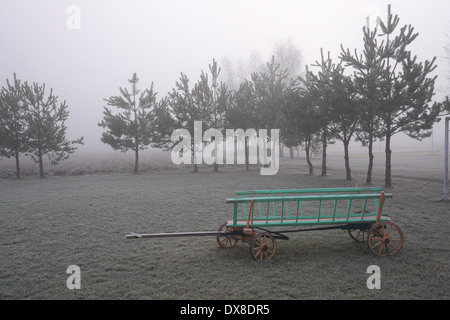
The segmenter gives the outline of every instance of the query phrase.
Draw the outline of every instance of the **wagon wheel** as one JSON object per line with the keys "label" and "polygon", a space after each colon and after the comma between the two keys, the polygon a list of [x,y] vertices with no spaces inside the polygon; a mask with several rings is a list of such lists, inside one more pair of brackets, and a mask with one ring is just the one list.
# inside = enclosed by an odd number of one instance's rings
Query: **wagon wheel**
{"label": "wagon wheel", "polygon": [[[363,242],[367,241],[367,231],[369,230],[363,229],[348,229],[348,232],[351,238],[358,242]],[[361,214],[362,212],[362,210],[358,210],[360,211],[355,212],[355,214]],[[370,213],[369,211],[365,210],[364,213]]]}
{"label": "wagon wheel", "polygon": [[398,226],[391,222],[387,221],[383,221],[375,224],[372,226],[368,233],[368,238],[367,242],[370,250],[377,255],[391,255],[395,254],[399,252],[403,245],[404,239],[403,234],[401,230]]}
{"label": "wagon wheel", "polygon": [[[238,240],[233,237],[228,235],[224,235],[218,234],[217,237],[217,241],[220,246],[224,248],[230,248],[235,246]],[[233,229],[228,227],[227,228],[227,223],[223,223],[218,230],[218,232],[229,232],[233,231]]]}
{"label": "wagon wheel", "polygon": [[266,232],[262,232],[254,236],[250,243],[250,250],[252,257],[256,260],[263,260],[270,259],[274,256],[276,249],[276,244],[275,240],[271,234]]}
{"label": "wagon wheel", "polygon": [[359,242],[363,242],[367,241],[367,230],[363,229],[348,229],[348,232],[351,238]]}

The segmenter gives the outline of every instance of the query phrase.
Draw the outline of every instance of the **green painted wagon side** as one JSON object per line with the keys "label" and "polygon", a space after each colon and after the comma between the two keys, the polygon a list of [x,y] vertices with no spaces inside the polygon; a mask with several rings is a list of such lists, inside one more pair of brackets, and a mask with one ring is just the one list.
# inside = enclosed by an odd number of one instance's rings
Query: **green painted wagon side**
{"label": "green painted wagon side", "polygon": [[[382,187],[362,187],[354,186],[356,187],[336,188],[320,188],[298,189],[286,189],[264,190],[239,190],[234,193],[244,198],[267,197],[293,196],[314,195],[321,195],[332,194],[330,195],[344,194],[348,195],[353,194],[378,194],[382,191]],[[242,203],[242,216],[245,217],[248,210],[247,203]],[[378,206],[378,199],[375,197],[374,202],[376,209]],[[261,202],[258,204],[260,216],[261,214]],[[364,211],[363,210],[362,202],[360,206],[360,211]]]}
{"label": "green painted wagon side", "polygon": [[[228,222],[227,226],[231,228],[247,227],[248,228],[274,226],[330,225],[336,224],[361,223],[370,223],[388,220],[387,213],[382,210],[386,199],[392,198],[392,194],[386,194],[382,193],[352,194],[327,194],[292,196],[277,196],[227,199],[226,202],[233,204],[233,220]],[[356,202],[361,209],[359,212],[352,212],[352,206]],[[371,210],[367,211],[369,202],[372,202]],[[274,195],[273,190],[268,190],[267,194]],[[347,205],[339,207],[338,204],[343,202]],[[313,206],[305,206],[314,202]],[[243,209],[249,207],[248,211]]]}

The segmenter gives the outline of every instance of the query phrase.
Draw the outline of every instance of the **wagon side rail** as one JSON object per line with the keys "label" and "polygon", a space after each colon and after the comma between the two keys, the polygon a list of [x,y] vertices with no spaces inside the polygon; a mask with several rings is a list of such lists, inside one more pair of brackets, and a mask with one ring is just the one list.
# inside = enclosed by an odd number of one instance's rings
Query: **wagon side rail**
{"label": "wagon side rail", "polygon": [[244,198],[257,196],[274,196],[278,195],[293,196],[297,195],[299,196],[307,194],[331,194],[348,193],[346,194],[355,193],[366,193],[364,194],[373,193],[378,193],[384,190],[380,187],[362,187],[354,186],[356,187],[338,188],[319,188],[297,189],[285,189],[263,190],[239,190],[235,192],[236,195],[240,195]]}
{"label": "wagon side rail", "polygon": [[[387,213],[383,211],[386,198],[392,198],[392,194],[382,192],[380,193],[338,194],[315,195],[254,197],[227,199],[226,202],[233,204],[233,219],[229,224],[230,227],[286,226],[353,223],[360,222],[376,222],[388,220]],[[239,214],[244,206],[249,208],[241,217]],[[355,205],[362,208],[357,213],[353,212]],[[369,211],[369,202],[371,205]]]}
{"label": "wagon side rail", "polygon": [[[292,196],[313,195],[324,195],[329,194],[333,195],[340,194],[379,194],[384,190],[380,187],[360,187],[356,184],[355,187],[335,188],[319,188],[297,189],[285,189],[263,190],[239,190],[234,193],[243,198],[268,197]],[[246,203],[242,203],[242,217],[245,217],[245,212],[248,211]],[[363,210],[363,206],[361,200],[360,203],[361,212]]]}

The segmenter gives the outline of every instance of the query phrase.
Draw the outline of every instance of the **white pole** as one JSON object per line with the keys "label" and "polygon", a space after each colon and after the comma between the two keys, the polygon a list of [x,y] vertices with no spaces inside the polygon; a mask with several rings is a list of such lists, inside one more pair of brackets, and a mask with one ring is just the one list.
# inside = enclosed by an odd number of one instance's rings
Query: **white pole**
{"label": "white pole", "polygon": [[450,117],[446,117],[445,120],[445,148],[444,159],[445,157],[444,165],[445,169],[444,170],[444,203],[446,203],[448,198],[448,161],[449,141],[449,127]]}

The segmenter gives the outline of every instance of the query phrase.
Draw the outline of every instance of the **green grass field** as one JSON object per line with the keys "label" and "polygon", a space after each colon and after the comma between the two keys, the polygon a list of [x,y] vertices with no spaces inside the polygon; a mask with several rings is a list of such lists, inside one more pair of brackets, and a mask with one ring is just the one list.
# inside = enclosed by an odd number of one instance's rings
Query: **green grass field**
{"label": "green grass field", "polygon": [[[43,180],[31,177],[18,180],[0,179],[0,299],[303,299],[448,299],[450,295],[449,268],[449,229],[450,208],[438,200],[442,193],[442,182],[402,178],[394,178],[394,187],[389,190],[394,196],[387,205],[387,210],[395,223],[402,227],[406,242],[399,254],[389,257],[379,257],[372,254],[366,244],[353,241],[345,231],[337,230],[294,233],[289,241],[278,241],[278,248],[273,260],[261,262],[251,260],[248,243],[240,243],[232,249],[219,248],[215,237],[148,239],[124,239],[129,232],[145,233],[193,231],[214,231],[224,222],[232,217],[232,206],[225,203],[226,198],[234,197],[234,190],[251,189],[272,189],[352,186],[356,183],[364,185],[363,171],[354,173],[353,182],[344,181],[342,171],[331,171],[328,177],[308,176],[300,166],[285,164],[276,176],[261,176],[256,168],[247,173],[243,167],[221,168],[221,172],[213,173],[210,168],[202,168],[197,175],[188,168],[147,172],[137,175],[122,173],[70,176],[52,176]],[[81,290],[69,290],[66,285],[68,265],[78,265],[81,270]],[[369,265],[378,265],[381,271],[381,290],[369,290],[366,285]],[[373,186],[382,186],[382,181],[377,176]]]}

